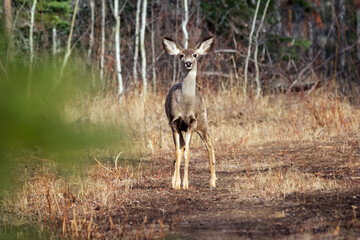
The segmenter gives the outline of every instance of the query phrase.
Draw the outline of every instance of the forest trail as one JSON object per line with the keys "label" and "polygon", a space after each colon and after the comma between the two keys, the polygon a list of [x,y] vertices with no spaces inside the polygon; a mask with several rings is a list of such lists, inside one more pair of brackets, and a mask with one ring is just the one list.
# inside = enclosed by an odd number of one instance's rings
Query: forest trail
{"label": "forest trail", "polygon": [[360,215],[360,192],[359,181],[360,171],[357,163],[360,156],[359,142],[333,142],[277,142],[234,149],[230,146],[222,146],[217,153],[218,162],[217,167],[217,188],[211,190],[208,185],[210,176],[206,148],[192,148],[189,172],[189,191],[171,189],[172,165],[173,153],[161,154],[142,163],[144,168],[148,167],[153,169],[154,175],[147,180],[134,186],[127,197],[127,204],[117,212],[111,214],[112,219],[123,219],[126,211],[128,227],[142,225],[145,216],[148,230],[152,227],[156,233],[160,229],[162,224],[168,226],[167,239],[240,239],[244,238],[264,239],[299,238],[313,237],[328,238],[336,237],[354,239],[360,235],[360,221],[355,217]]}

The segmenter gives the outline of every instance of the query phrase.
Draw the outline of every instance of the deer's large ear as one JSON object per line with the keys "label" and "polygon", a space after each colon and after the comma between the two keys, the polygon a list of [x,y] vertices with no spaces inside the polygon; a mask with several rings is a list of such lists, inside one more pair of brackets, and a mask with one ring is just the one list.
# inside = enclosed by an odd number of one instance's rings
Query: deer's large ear
{"label": "deer's large ear", "polygon": [[215,41],[213,36],[211,36],[204,39],[198,44],[196,46],[194,50],[199,55],[204,55],[210,52],[214,46]]}
{"label": "deer's large ear", "polygon": [[163,47],[167,53],[168,52],[171,55],[179,55],[182,50],[182,48],[177,45],[174,40],[170,39],[172,38],[163,37],[162,41],[163,45]]}

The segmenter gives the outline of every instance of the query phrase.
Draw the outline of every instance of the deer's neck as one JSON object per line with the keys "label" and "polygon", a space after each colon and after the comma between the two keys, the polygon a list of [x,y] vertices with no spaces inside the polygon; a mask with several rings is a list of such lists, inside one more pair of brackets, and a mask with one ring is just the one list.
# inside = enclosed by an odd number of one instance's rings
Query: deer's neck
{"label": "deer's neck", "polygon": [[183,74],[182,79],[182,89],[181,89],[183,97],[185,98],[189,98],[193,99],[195,97],[196,89],[196,79],[197,73],[196,64],[191,70]]}

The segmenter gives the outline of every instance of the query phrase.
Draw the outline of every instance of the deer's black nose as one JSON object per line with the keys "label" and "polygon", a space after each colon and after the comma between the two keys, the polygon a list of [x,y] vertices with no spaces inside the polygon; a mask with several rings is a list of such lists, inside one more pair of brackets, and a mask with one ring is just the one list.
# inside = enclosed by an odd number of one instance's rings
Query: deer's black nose
{"label": "deer's black nose", "polygon": [[185,65],[188,69],[189,68],[192,66],[192,63],[190,62],[186,62]]}

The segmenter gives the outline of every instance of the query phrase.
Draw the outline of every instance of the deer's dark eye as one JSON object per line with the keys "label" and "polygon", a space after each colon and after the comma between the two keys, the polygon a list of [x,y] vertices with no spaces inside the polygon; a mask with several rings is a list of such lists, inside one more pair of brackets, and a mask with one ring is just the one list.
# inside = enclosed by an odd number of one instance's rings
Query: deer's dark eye
{"label": "deer's dark eye", "polygon": [[184,54],[181,54],[179,56],[181,60],[184,56]]}
{"label": "deer's dark eye", "polygon": [[195,57],[199,56],[197,54],[193,54],[193,57],[197,58]]}

